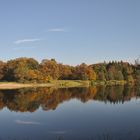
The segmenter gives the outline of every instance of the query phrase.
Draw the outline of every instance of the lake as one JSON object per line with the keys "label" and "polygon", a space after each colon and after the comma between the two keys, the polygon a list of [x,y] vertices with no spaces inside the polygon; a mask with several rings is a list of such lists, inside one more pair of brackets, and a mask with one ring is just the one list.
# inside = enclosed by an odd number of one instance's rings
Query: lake
{"label": "lake", "polygon": [[140,138],[140,87],[131,86],[100,86],[102,87],[76,88],[62,88],[58,89],[52,88],[39,88],[12,90],[1,90],[0,93],[0,140],[139,140]]}

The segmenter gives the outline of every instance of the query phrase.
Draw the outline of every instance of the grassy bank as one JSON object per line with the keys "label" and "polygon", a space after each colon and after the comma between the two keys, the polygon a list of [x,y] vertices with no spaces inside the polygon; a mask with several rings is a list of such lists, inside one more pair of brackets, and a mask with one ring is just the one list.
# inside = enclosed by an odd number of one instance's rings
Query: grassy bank
{"label": "grassy bank", "polygon": [[54,80],[56,81],[52,81],[49,83],[41,83],[43,84],[37,83],[24,83],[8,82],[0,82],[0,89],[16,89],[20,88],[33,87],[59,87],[57,88],[62,87],[86,87],[90,86],[105,85],[123,85],[127,83],[126,81],[114,81],[116,80],[108,81],[91,81],[75,80]]}

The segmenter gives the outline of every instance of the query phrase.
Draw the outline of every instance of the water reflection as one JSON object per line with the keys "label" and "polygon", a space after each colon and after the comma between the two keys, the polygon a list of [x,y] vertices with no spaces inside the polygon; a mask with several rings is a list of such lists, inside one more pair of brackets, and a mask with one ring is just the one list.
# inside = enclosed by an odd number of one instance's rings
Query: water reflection
{"label": "water reflection", "polygon": [[40,106],[44,111],[51,110],[55,110],[59,104],[63,103],[64,101],[68,101],[71,99],[75,99],[79,100],[84,103],[88,102],[90,100],[96,100],[101,101],[107,103],[112,103],[116,104],[119,103],[123,103],[130,100],[134,97],[137,98],[140,96],[140,88],[138,87],[119,86],[115,86],[107,87],[103,86],[101,87],[79,88],[63,88],[59,89],[47,88],[38,88],[30,89],[10,90],[1,90],[0,93],[0,108],[1,110],[6,107],[10,110],[12,111],[29,112],[35,112]]}

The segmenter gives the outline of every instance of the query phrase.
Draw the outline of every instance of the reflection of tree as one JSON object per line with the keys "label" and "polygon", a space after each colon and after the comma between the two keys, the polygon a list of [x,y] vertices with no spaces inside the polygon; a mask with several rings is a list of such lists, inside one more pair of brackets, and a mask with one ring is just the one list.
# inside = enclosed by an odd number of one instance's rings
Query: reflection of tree
{"label": "reflection of tree", "polygon": [[140,95],[140,88],[137,88],[125,86],[110,86],[104,87],[106,86],[100,86],[100,87],[80,88],[63,88],[59,89],[45,88],[29,89],[11,90],[4,90],[0,92],[0,109],[2,109],[6,107],[10,110],[25,112],[30,111],[28,112],[33,112],[36,110],[40,107],[44,110],[56,109],[59,104],[65,101],[67,101],[74,98],[79,100],[84,103],[90,100],[95,100],[104,101],[106,104],[107,102],[114,103],[118,103],[126,101],[128,101],[133,97],[139,97]]}
{"label": "reflection of tree", "polygon": [[117,103],[123,100],[122,95],[123,97],[123,88],[125,87],[121,86],[116,86],[118,87],[107,87],[105,93],[106,91],[107,97],[107,98],[110,102]]}
{"label": "reflection of tree", "polygon": [[1,91],[0,93],[0,109],[3,109],[4,105],[5,106],[3,101],[4,95]]}

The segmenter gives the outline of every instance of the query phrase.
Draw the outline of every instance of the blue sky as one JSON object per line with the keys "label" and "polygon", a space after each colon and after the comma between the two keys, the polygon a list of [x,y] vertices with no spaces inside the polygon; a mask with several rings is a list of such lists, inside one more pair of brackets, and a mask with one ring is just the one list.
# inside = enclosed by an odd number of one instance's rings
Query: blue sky
{"label": "blue sky", "polygon": [[140,53],[140,0],[1,0],[0,3],[0,59],[5,61],[11,59],[18,57],[33,57],[38,60],[46,58],[54,58],[58,61],[67,64],[71,64],[73,65],[85,62],[89,64],[94,63],[113,60],[122,60],[132,62]]}

